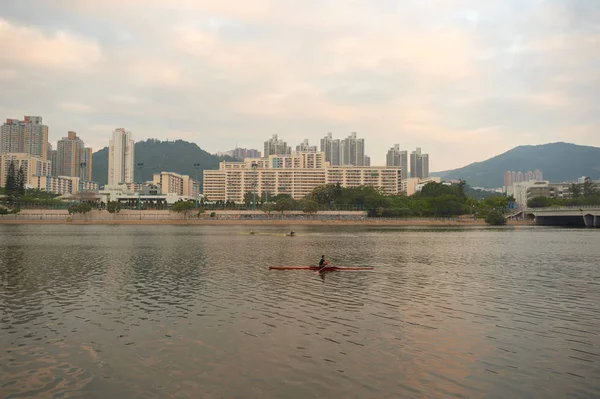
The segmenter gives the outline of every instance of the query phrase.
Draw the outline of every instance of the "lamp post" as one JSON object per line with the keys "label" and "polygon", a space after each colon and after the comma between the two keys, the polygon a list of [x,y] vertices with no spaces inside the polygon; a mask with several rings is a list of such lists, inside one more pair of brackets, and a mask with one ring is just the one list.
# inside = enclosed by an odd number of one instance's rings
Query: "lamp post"
{"label": "lamp post", "polygon": [[256,198],[257,180],[257,164],[256,162],[252,162],[253,178],[253,209],[256,210]]}
{"label": "lamp post", "polygon": [[80,202],[83,202],[83,182],[85,169],[87,165],[86,162],[81,162],[79,166],[80,166],[79,188]]}
{"label": "lamp post", "polygon": [[202,164],[196,163],[194,163],[194,167],[196,171],[195,180],[196,187],[195,200],[195,207],[196,211],[198,210],[198,206],[199,186],[199,182],[198,177],[199,173],[199,169],[201,165]]}
{"label": "lamp post", "polygon": [[[140,210],[141,210],[141,188],[142,187],[138,187],[138,200],[137,209]],[[141,171],[144,165],[144,163],[140,163],[142,162],[138,163],[137,164],[138,172],[141,177]],[[135,184],[135,180],[134,178],[134,182]],[[140,185],[141,186],[141,182]]]}

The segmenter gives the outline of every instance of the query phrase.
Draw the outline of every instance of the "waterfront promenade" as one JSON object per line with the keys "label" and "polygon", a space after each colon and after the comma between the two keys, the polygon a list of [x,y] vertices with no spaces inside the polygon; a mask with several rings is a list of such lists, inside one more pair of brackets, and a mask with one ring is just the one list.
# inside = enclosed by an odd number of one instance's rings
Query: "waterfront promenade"
{"label": "waterfront promenade", "polygon": [[[432,217],[412,218],[368,218],[365,212],[345,211],[336,211],[320,212],[316,214],[306,214],[295,211],[268,214],[258,211],[217,211],[211,216],[212,212],[207,212],[198,217],[194,214],[190,214],[186,217],[175,212],[150,210],[146,211],[128,210],[123,211],[118,214],[95,210],[86,215],[69,215],[66,210],[25,210],[16,215],[6,215],[0,216],[0,224],[62,224],[145,225],[237,225],[241,224],[256,225],[320,225],[324,224],[371,225],[430,226],[486,226],[483,220],[468,218],[436,218]],[[534,222],[522,221],[509,221],[510,225],[532,225]]]}

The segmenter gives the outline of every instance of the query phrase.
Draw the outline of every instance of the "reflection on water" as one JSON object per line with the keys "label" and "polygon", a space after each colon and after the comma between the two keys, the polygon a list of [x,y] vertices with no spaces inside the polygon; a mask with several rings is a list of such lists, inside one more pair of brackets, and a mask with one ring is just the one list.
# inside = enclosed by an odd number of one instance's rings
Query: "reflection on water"
{"label": "reflection on water", "polygon": [[[265,228],[256,236],[241,228],[159,226],[0,226],[0,397],[223,398],[304,398],[308,397],[363,398],[426,397],[562,398],[600,396],[600,239],[597,230],[511,229],[381,229],[354,227],[296,228],[296,238],[282,236],[286,229]],[[341,266],[375,266],[375,272],[314,273],[309,271],[268,271],[268,265],[315,265],[322,253]]]}

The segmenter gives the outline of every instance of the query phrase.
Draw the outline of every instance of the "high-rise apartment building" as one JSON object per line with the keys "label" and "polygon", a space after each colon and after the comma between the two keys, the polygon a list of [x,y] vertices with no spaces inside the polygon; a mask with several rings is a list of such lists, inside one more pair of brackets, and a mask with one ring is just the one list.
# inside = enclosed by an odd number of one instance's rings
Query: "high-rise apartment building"
{"label": "high-rise apartment building", "polygon": [[301,144],[296,146],[296,151],[297,153],[304,152],[317,152],[317,146],[311,146],[308,139],[304,139],[302,143]]}
{"label": "high-rise apartment building", "polygon": [[135,145],[131,132],[119,127],[112,134],[112,138],[109,142],[109,155],[108,178],[108,185],[117,185],[123,183],[134,183],[134,157]]}
{"label": "high-rise apartment building", "polygon": [[261,152],[255,149],[237,148],[233,149],[235,150],[231,150],[231,155],[234,159],[239,160],[243,160],[246,158],[260,158],[261,156]]}
{"label": "high-rise apartment building", "polygon": [[285,141],[279,139],[276,133],[272,138],[264,142],[264,156],[267,157],[271,155],[286,155],[291,154],[291,147],[289,147]]}
{"label": "high-rise apartment building", "polygon": [[47,158],[48,146],[48,127],[42,123],[42,117],[36,116],[25,116],[24,120],[8,119],[4,123],[0,132],[0,153],[6,153],[10,152],[17,153],[25,153],[37,156],[45,160]]}
{"label": "high-rise apartment building", "polygon": [[421,152],[421,148],[417,147],[416,150],[411,153],[410,158],[410,177],[423,179],[428,177],[429,173],[429,161],[428,154],[424,154]]}
{"label": "high-rise apartment building", "polygon": [[82,169],[82,152],[84,148],[84,142],[77,136],[76,132],[69,131],[67,137],[64,137],[60,140],[57,143],[56,176],[78,177],[83,173],[79,170]]}
{"label": "high-rise apartment building", "polygon": [[393,166],[400,167],[402,175],[402,180],[406,180],[408,177],[408,152],[405,150],[400,150],[399,144],[397,144],[389,150],[386,156],[386,166]]}
{"label": "high-rise apartment building", "polygon": [[507,187],[515,183],[527,182],[532,181],[543,181],[543,174],[538,168],[534,171],[528,171],[524,173],[520,171],[506,171],[504,175],[504,186]]}
{"label": "high-rise apartment building", "polygon": [[353,133],[345,139],[341,140],[332,138],[332,133],[328,133],[325,137],[321,139],[321,152],[325,153],[326,160],[333,166],[343,165],[366,166],[370,162],[370,158],[365,155],[365,140],[357,138],[356,133]]}

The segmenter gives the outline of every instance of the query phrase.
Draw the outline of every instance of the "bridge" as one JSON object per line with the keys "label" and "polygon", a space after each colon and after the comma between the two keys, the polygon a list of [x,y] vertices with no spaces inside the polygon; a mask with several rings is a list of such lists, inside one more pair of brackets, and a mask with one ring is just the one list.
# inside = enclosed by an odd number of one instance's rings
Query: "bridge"
{"label": "bridge", "polygon": [[600,206],[596,205],[590,206],[590,205],[585,206],[554,207],[542,208],[527,208],[522,210],[523,216],[533,215],[538,225],[551,226],[593,227],[600,228]]}

